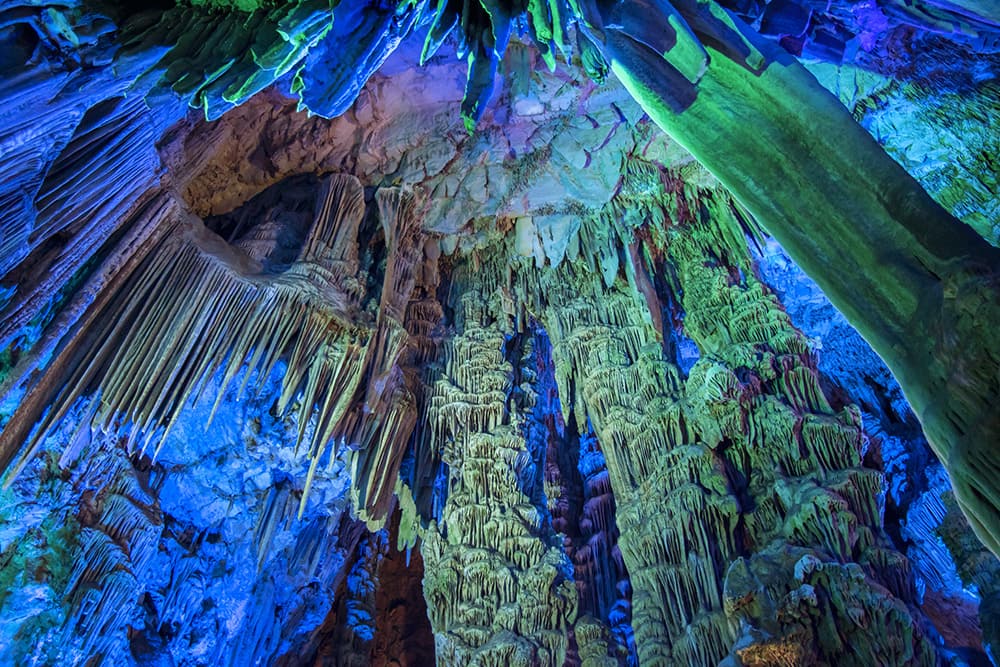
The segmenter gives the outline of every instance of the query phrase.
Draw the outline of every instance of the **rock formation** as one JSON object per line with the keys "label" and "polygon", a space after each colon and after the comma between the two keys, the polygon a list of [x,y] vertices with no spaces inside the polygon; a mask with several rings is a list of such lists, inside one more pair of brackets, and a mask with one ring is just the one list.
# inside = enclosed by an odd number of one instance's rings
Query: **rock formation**
{"label": "rock formation", "polygon": [[195,0],[143,8],[71,0],[62,4],[9,2],[0,14],[0,366],[0,662],[39,664],[618,665],[989,665],[1000,639],[997,475],[991,447],[998,432],[997,187],[998,16],[989,3],[687,0],[338,3]]}
{"label": "rock formation", "polygon": [[446,500],[439,517],[421,537],[425,564],[424,590],[435,638],[437,659],[443,664],[521,665],[562,665],[566,659],[568,627],[575,621],[577,601],[571,565],[552,526],[545,502],[541,460],[544,442],[526,442],[526,417],[534,403],[529,363],[532,351],[526,339],[504,340],[512,332],[501,294],[471,290],[463,293],[456,334],[446,355],[445,377],[437,381],[428,403],[427,428],[432,430],[431,442],[441,449],[443,462],[447,465]]}

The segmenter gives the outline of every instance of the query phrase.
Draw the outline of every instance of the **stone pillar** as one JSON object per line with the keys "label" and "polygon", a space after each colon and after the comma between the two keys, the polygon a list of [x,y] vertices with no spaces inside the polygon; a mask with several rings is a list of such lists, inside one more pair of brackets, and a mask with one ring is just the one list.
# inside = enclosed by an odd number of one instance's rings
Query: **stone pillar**
{"label": "stone pillar", "polygon": [[632,583],[633,626],[640,665],[718,664],[735,638],[735,630],[722,611],[722,580],[727,562],[733,557],[738,508],[735,499],[726,493],[726,481],[705,445],[695,440],[683,410],[683,386],[677,368],[662,359],[661,348],[637,298],[619,290],[604,291],[589,280],[577,280],[565,275],[549,285],[546,325],[552,339],[557,378],[566,405],[572,399],[578,422],[589,418],[601,443],[617,505],[617,519],[621,534],[618,543]]}
{"label": "stone pillar", "polygon": [[[643,294],[619,281],[607,289],[593,275],[565,266],[546,280],[545,324],[552,340],[557,379],[565,408],[571,404],[579,423],[590,420],[605,455],[618,509],[619,543],[633,588],[633,626],[641,665],[715,665],[729,656],[750,664],[810,664],[851,654],[858,664],[927,664],[935,656],[910,605],[916,598],[907,560],[891,547],[882,530],[881,472],[862,466],[864,439],[857,409],[833,410],[821,392],[807,341],[791,324],[774,297],[752,275],[744,254],[734,259],[717,243],[700,245],[694,223],[679,230],[655,230],[649,250],[659,260],[653,281],[633,255],[629,270]],[[676,365],[667,362],[650,313],[668,296],[651,288],[672,282],[683,307],[684,330],[698,343],[702,355],[685,380]],[[699,192],[697,201],[680,202],[672,211],[702,211],[705,224],[730,225],[728,203]],[[713,230],[714,238],[742,238],[725,228]]]}
{"label": "stone pillar", "polygon": [[697,192],[698,206],[676,206],[696,217],[670,235],[665,244],[666,257],[677,279],[678,299],[684,311],[684,329],[702,351],[686,382],[688,420],[725,482],[724,492],[733,497],[738,513],[733,533],[736,560],[731,560],[724,581],[724,610],[741,628],[732,652],[745,665],[841,663],[914,665],[933,664],[935,655],[921,628],[925,620],[915,609],[917,596],[909,561],[891,545],[882,525],[885,481],[881,471],[863,465],[867,441],[856,405],[833,409],[820,387],[815,358],[808,341],[795,329],[773,293],[755,277],[744,246],[721,247],[708,237],[739,239],[728,199],[719,193]]}
{"label": "stone pillar", "polygon": [[[473,664],[503,666],[563,665],[568,645],[567,632],[576,616],[577,596],[571,565],[553,528],[545,503],[540,472],[545,463],[533,456],[525,439],[525,414],[530,411],[534,400],[529,375],[522,376],[517,340],[506,337],[503,324],[489,315],[483,295],[472,288],[462,297],[459,330],[449,350],[446,377],[436,383],[428,406],[429,427],[448,467],[448,495],[439,519],[423,533],[422,553],[425,565],[424,591],[435,639],[438,665]],[[512,348],[512,359],[504,352]]]}

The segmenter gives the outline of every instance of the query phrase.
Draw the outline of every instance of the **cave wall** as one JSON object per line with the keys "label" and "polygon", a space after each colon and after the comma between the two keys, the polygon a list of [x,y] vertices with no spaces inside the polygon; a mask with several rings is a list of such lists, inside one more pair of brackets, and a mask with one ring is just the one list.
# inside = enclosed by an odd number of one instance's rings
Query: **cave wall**
{"label": "cave wall", "polygon": [[279,653],[293,650],[325,616],[351,547],[347,484],[341,460],[315,482],[310,506],[298,521],[297,479],[304,477],[307,467],[287,455],[295,438],[296,423],[269,417],[268,406],[256,399],[226,403],[207,432],[203,426],[215,397],[191,405],[155,464],[149,456],[130,455],[117,430],[90,432],[86,410],[77,410],[61,425],[57,440],[71,445],[40,454],[3,494],[4,536],[4,659],[49,664],[85,664],[95,656],[109,664],[171,660],[238,665],[271,660]]}

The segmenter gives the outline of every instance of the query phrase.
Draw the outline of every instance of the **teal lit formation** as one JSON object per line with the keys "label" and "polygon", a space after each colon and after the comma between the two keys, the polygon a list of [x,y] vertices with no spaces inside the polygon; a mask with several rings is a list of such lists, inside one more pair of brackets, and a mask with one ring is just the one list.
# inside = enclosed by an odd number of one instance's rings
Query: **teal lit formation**
{"label": "teal lit formation", "polygon": [[7,102],[0,112],[0,460],[0,656],[41,664],[921,665],[986,664],[999,631],[997,485],[992,445],[999,431],[998,176],[999,24],[983,3],[635,2],[182,3],[147,9],[80,3],[12,5],[0,11],[0,75]]}

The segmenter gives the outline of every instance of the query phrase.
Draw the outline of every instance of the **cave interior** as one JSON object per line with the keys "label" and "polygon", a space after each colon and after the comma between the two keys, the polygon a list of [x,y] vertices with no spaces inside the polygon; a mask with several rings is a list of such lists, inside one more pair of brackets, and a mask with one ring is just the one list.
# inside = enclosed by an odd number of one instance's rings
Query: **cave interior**
{"label": "cave interior", "polygon": [[1000,5],[988,0],[164,0],[149,4],[77,0],[3,0],[0,16],[0,663],[34,665],[654,666],[984,666],[1000,664]]}

